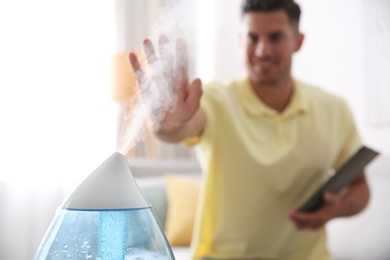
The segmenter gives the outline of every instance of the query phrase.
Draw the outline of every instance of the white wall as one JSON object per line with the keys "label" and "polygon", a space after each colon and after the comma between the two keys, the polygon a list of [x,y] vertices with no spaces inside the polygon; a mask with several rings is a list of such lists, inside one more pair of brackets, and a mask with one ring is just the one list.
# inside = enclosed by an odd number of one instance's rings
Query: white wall
{"label": "white wall", "polygon": [[116,104],[110,99],[110,59],[112,52],[113,4],[108,1],[79,1],[23,0],[21,1],[0,1],[0,30],[1,34],[0,49],[0,118],[1,122],[0,141],[0,259],[24,260],[33,258],[40,242],[57,208],[68,191],[63,186],[74,186],[74,181],[82,178],[93,170],[105,159],[115,151],[116,117]]}
{"label": "white wall", "polygon": [[[305,44],[301,52],[296,56],[294,74],[303,79],[321,86],[345,98],[349,103],[354,115],[364,142],[377,149],[385,155],[390,155],[390,122],[386,124],[373,124],[368,113],[369,105],[373,105],[367,98],[367,92],[374,91],[375,84],[374,79],[368,79],[366,60],[367,52],[366,45],[371,39],[366,37],[365,26],[369,19],[373,19],[377,17],[368,17],[365,11],[363,1],[349,0],[338,1],[336,0],[318,1],[300,0],[303,9],[302,24],[302,30],[306,35]],[[373,85],[367,85],[368,81]]]}

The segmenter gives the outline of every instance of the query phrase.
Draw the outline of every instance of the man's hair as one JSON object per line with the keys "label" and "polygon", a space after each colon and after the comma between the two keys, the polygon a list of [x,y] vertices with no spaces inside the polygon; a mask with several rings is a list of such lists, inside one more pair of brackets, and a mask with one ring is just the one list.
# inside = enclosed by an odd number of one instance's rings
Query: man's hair
{"label": "man's hair", "polygon": [[284,10],[287,14],[290,22],[295,23],[298,25],[300,20],[301,10],[298,4],[293,1],[295,0],[243,0],[242,4],[242,8],[241,10],[242,16],[249,12],[269,12],[277,10]]}

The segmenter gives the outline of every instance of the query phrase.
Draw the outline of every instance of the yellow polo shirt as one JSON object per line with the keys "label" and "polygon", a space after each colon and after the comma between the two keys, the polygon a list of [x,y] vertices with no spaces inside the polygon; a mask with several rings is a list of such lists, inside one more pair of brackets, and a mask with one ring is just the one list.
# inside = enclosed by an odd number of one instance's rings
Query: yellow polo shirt
{"label": "yellow polo shirt", "polygon": [[330,168],[337,168],[350,156],[360,148],[361,144],[350,110],[343,100],[318,88],[294,80],[294,92],[290,103],[283,113],[279,113],[265,105],[255,94],[246,77],[232,82],[226,86],[215,84],[205,86],[201,104],[207,116],[206,127],[196,147],[204,172],[204,183],[199,201],[199,208],[192,242],[193,258],[240,259],[265,259],[312,260],[330,259],[326,243],[326,232],[324,228],[317,231],[298,231],[288,219],[287,211],[300,206],[320,185],[326,177]]}

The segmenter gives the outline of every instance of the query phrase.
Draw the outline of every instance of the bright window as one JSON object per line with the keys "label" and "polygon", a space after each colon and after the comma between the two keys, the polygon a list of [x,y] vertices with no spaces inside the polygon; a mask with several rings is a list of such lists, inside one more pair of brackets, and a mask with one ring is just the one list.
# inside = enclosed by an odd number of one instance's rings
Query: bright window
{"label": "bright window", "polygon": [[0,51],[0,116],[1,120],[0,151],[0,180],[28,185],[38,182],[44,184],[49,180],[67,179],[87,174],[115,150],[116,126],[116,107],[110,96],[110,58],[114,51],[114,2],[89,0],[77,1],[27,0],[23,1],[0,1],[0,32],[1,36]]}

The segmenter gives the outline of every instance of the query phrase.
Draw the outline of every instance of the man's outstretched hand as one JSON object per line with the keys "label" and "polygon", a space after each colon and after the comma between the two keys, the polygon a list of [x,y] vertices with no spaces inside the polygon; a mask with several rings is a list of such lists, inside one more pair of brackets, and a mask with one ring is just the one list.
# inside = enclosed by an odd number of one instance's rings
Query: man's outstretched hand
{"label": "man's outstretched hand", "polygon": [[[178,131],[190,121],[198,110],[200,106],[200,100],[202,93],[202,84],[200,79],[196,79],[190,83],[188,72],[188,56],[186,42],[182,39],[177,39],[175,45],[170,43],[168,38],[164,35],[159,37],[158,42],[158,55],[150,39],[143,40],[143,49],[147,64],[142,66],[137,57],[132,51],[129,55],[129,60],[139,83],[139,90],[141,94],[141,99],[145,100],[149,98],[149,94],[154,95],[162,90],[169,93],[161,93],[165,96],[169,95],[172,104],[165,108],[166,111],[161,111],[161,106],[151,106],[151,114],[153,124],[159,124],[158,129],[154,129],[159,133],[174,133]],[[153,115],[164,113],[162,117],[156,120]]]}

